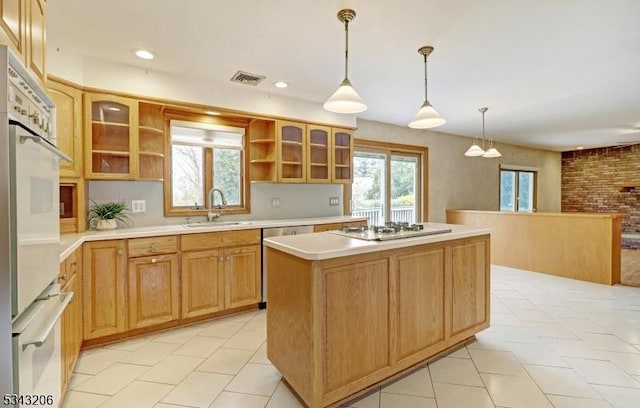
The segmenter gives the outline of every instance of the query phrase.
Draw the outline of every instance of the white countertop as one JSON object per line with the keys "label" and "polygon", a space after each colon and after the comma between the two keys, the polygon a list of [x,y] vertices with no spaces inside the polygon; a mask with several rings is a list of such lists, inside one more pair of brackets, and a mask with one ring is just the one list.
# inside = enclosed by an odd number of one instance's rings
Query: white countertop
{"label": "white countertop", "polygon": [[215,225],[215,221],[211,226],[193,228],[187,227],[183,224],[154,226],[150,227],[130,228],[125,228],[106,231],[88,231],[84,233],[74,234],[65,234],[61,235],[60,247],[60,262],[64,261],[68,256],[84,242],[95,241],[170,235],[178,235],[209,232],[251,229],[257,229],[334,223],[356,221],[364,221],[367,219],[362,217],[340,216],[332,216],[330,217],[300,218],[292,219],[262,220],[249,220],[237,225]]}
{"label": "white countertop", "polygon": [[267,238],[262,241],[264,245],[307,260],[320,260],[400,248],[411,246],[445,241],[482,235],[491,234],[492,228],[468,226],[464,225],[435,223],[425,223],[426,228],[451,228],[452,232],[439,234],[383,241],[369,241],[333,234],[326,232],[311,234],[305,234]]}

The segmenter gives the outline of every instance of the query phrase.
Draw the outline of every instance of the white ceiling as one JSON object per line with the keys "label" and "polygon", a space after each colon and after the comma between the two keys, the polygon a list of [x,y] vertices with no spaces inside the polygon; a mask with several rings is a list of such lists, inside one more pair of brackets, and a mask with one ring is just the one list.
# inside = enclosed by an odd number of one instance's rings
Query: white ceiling
{"label": "white ceiling", "polygon": [[[111,0],[107,1],[57,0],[48,2],[48,39],[78,54],[182,75],[213,83],[227,81],[238,69],[267,76],[257,89],[322,103],[337,87],[343,78],[344,30],[335,13],[342,8],[353,8],[358,15],[350,25],[350,55],[349,78],[369,108],[358,117],[406,126],[423,101],[423,60],[416,50],[425,44],[436,47],[429,59],[429,100],[448,122],[435,130],[468,136],[481,134],[481,116],[477,109],[486,105],[486,135],[499,141],[559,151],[574,150],[576,146],[599,147],[640,140],[640,1],[636,0],[393,0]],[[130,51],[137,47],[151,49],[159,56],[153,61],[138,60]],[[291,83],[284,91],[271,86],[279,79]]]}

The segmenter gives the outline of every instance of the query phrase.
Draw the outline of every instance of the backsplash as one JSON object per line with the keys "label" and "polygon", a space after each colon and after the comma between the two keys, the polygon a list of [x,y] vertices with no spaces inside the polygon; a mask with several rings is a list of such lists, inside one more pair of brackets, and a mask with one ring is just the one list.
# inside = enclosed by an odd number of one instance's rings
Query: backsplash
{"label": "backsplash", "polygon": [[[256,183],[251,185],[251,214],[222,216],[226,219],[243,220],[256,219],[277,219],[334,216],[342,215],[342,185],[330,184],[290,184]],[[164,217],[163,196],[163,184],[159,182],[125,181],[89,181],[88,186],[88,198],[97,202],[123,200],[131,207],[130,200],[145,200],[145,213],[135,213],[131,214],[135,227],[141,227],[159,225],[182,224],[186,222],[186,217]],[[339,197],[340,206],[329,206],[329,197]],[[205,221],[205,216],[192,217],[191,222]],[[279,206],[273,208],[272,203],[275,198]]]}
{"label": "backsplash", "polygon": [[630,145],[632,146],[601,148],[567,152],[562,153],[562,182],[561,203],[563,212],[579,211],[584,212],[619,212],[627,215],[622,222],[623,233],[640,234],[640,189],[627,189],[621,192],[623,183],[636,182],[640,181],[640,145]]}

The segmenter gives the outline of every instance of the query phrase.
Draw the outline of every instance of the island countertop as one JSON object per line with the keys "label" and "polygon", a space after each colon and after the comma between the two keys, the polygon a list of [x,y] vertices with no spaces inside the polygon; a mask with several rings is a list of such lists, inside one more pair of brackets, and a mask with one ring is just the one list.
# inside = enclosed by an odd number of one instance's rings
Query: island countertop
{"label": "island countertop", "polygon": [[264,245],[306,260],[321,260],[406,247],[484,235],[491,234],[493,228],[439,223],[424,223],[425,227],[437,229],[450,228],[452,232],[383,241],[369,241],[332,234],[328,232],[309,234],[293,235],[267,238],[262,241]]}

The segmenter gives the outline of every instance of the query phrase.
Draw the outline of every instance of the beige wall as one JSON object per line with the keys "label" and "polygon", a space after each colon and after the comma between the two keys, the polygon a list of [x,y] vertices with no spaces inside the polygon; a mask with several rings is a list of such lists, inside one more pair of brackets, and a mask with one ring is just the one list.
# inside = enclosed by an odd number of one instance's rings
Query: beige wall
{"label": "beige wall", "polygon": [[356,137],[371,140],[425,146],[429,148],[429,221],[444,222],[446,208],[457,209],[499,210],[499,168],[500,164],[534,167],[538,169],[538,203],[537,210],[541,212],[559,212],[561,193],[561,153],[494,143],[503,156],[496,159],[487,159],[479,157],[465,157],[464,153],[473,140],[466,137],[426,130],[416,130],[405,127],[366,120],[358,119]]}

